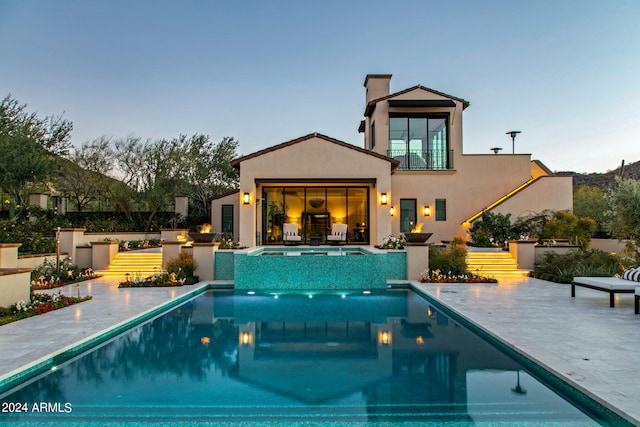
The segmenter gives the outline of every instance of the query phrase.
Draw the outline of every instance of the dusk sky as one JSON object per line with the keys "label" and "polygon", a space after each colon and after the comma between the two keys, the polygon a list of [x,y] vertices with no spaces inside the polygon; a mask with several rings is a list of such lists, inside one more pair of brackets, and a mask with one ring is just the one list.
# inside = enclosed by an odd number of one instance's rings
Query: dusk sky
{"label": "dusk sky", "polygon": [[511,140],[504,132],[520,129],[515,152],[530,153],[554,171],[602,172],[640,160],[640,0],[432,1],[162,1],[0,0],[0,98],[10,95],[41,116],[64,114],[74,125],[72,140],[75,146],[102,135],[117,137],[169,138],[197,133],[209,134],[215,142],[228,135],[240,140],[239,154],[247,154],[315,131],[362,147],[364,137],[356,131],[364,111],[364,79],[367,73],[392,73],[392,93],[419,84],[471,101],[463,122],[464,153],[487,153],[496,145],[511,153]]}

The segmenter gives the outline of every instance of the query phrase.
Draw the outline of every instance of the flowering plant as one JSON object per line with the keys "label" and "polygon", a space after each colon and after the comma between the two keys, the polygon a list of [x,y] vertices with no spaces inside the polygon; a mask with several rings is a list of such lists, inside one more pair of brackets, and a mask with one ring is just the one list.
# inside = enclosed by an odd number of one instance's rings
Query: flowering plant
{"label": "flowering plant", "polygon": [[54,294],[33,293],[29,302],[21,300],[8,309],[2,309],[4,310],[0,315],[0,325],[24,318],[47,313],[62,308],[67,307],[74,304],[92,299],[92,297],[88,296],[80,298],[64,296],[59,292]]}
{"label": "flowering plant", "polygon": [[404,245],[406,242],[406,237],[402,234],[398,237],[390,235],[384,238],[382,244],[379,248],[386,249],[404,249]]}
{"label": "flowering plant", "polygon": [[185,282],[185,278],[178,279],[175,273],[170,273],[162,272],[146,277],[136,276],[132,278],[128,275],[126,280],[119,284],[119,288],[144,287],[165,287],[182,286]]}
{"label": "flowering plant", "polygon": [[469,273],[454,274],[450,271],[445,273],[438,269],[434,270],[426,270],[422,273],[421,282],[424,283],[497,283],[496,279],[491,277],[487,277]]}
{"label": "flowering plant", "polygon": [[233,239],[224,239],[220,241],[219,249],[236,249],[240,247],[241,246],[240,242],[234,242]]}
{"label": "flowering plant", "polygon": [[31,272],[31,285],[34,290],[50,289],[60,287],[68,284],[100,277],[90,268],[82,269],[72,263],[70,257],[65,257],[60,263],[58,269],[56,269],[56,264],[54,260],[45,259],[43,263]]}

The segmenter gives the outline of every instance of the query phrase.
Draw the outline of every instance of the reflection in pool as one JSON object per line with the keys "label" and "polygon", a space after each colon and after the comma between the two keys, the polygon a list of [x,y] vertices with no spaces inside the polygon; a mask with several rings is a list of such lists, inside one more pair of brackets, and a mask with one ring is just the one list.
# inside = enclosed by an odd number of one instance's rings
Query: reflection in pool
{"label": "reflection in pool", "polygon": [[470,423],[487,421],[521,425],[552,422],[597,425],[585,408],[579,409],[537,380],[521,365],[431,305],[426,299],[408,290],[391,290],[365,294],[359,292],[235,294],[231,291],[210,291],[166,314],[136,328],[15,391],[2,396],[2,402],[50,402],[71,403],[73,410],[69,413],[2,414],[2,420],[14,422],[38,420],[65,423],[87,423],[164,422],[178,424],[232,422],[278,423],[289,422],[399,422]]}

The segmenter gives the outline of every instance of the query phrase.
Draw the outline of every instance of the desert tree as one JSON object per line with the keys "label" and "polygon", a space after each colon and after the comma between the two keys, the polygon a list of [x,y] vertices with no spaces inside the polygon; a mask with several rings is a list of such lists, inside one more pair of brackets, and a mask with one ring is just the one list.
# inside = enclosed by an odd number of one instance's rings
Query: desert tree
{"label": "desert tree", "polygon": [[63,119],[62,115],[39,118],[36,112],[27,112],[27,104],[21,104],[9,94],[0,103],[0,169],[0,186],[14,198],[17,204],[25,204],[29,193],[37,189],[46,188],[49,180],[56,171],[58,156],[67,154],[70,147],[70,134],[73,126],[70,121]]}

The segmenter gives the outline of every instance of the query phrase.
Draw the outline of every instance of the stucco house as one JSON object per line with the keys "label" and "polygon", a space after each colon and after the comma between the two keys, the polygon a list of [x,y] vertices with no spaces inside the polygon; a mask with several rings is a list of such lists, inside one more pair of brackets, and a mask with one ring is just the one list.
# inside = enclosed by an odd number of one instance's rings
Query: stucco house
{"label": "stucco house", "polygon": [[555,175],[529,154],[463,154],[462,122],[464,110],[469,107],[469,101],[419,85],[390,94],[391,74],[368,74],[365,80],[366,98],[364,116],[358,131],[364,134],[364,146],[360,147],[316,133],[297,138],[236,159],[231,164],[240,174],[239,190],[212,200],[212,225],[215,232],[229,232],[244,245],[282,244],[282,228],[285,223],[297,224],[303,244],[324,243],[334,224],[347,224],[347,244],[379,244],[386,236],[409,232],[420,223],[424,231],[433,233],[431,242],[466,236],[468,227],[486,210],[496,213],[510,213],[515,217],[547,209],[558,210],[572,209],[572,178]]}

